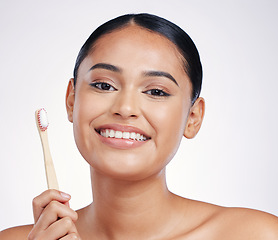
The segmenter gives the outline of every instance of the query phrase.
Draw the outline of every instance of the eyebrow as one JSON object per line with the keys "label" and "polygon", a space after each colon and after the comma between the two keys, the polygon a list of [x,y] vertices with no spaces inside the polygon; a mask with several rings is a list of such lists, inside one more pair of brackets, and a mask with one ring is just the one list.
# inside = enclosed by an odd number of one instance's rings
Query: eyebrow
{"label": "eyebrow", "polygon": [[88,70],[90,71],[96,69],[104,69],[109,70],[115,72],[122,72],[122,70],[120,68],[110,64],[104,63],[98,63],[94,65]]}
{"label": "eyebrow", "polygon": [[[145,71],[143,75],[149,77],[165,77],[169,79],[174,82],[177,86],[179,86],[177,82],[174,77],[170,74],[166,72],[160,71]],[[98,63],[94,65],[88,70],[90,71],[96,69],[103,69],[119,73],[122,72],[122,69],[114,65],[105,63]]]}
{"label": "eyebrow", "polygon": [[144,76],[148,76],[153,77],[151,76],[160,77],[165,77],[169,79],[174,82],[177,86],[179,86],[177,82],[174,77],[170,74],[166,72],[160,71],[146,71],[145,73],[144,71]]}

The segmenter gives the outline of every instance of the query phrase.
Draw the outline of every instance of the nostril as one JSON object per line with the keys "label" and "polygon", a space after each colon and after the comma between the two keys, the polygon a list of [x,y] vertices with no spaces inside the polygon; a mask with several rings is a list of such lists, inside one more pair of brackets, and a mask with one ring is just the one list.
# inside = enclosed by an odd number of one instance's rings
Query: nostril
{"label": "nostril", "polygon": [[[138,116],[136,114],[132,114],[128,115],[127,113],[126,117],[130,117],[135,118]],[[123,116],[126,114],[120,114],[122,113],[115,112],[114,115],[119,116]]]}

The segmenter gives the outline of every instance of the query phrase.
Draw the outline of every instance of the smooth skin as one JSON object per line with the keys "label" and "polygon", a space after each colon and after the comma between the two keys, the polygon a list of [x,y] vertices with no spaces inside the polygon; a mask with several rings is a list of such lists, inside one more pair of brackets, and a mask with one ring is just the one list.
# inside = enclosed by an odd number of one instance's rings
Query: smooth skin
{"label": "smooth skin", "polygon": [[[90,55],[86,57],[80,65],[76,87],[70,79],[66,96],[66,103],[69,121],[73,123],[74,135],[78,149],[90,166],[94,202],[88,206],[75,212],[69,206],[70,196],[55,190],[48,190],[34,199],[33,205],[35,224],[6,230],[0,233],[0,239],[27,239],[31,240],[40,239],[48,240],[63,239],[104,240],[108,239],[159,240],[230,240],[234,239],[271,240],[278,239],[278,218],[273,215],[254,210],[235,208],[226,208],[179,197],[168,190],[165,179],[165,168],[176,152],[182,137],[192,138],[198,133],[203,119],[205,106],[203,98],[198,98],[194,104],[191,103],[191,83],[183,68],[183,59],[176,48],[170,41],[163,37],[134,25],[110,33],[100,38]],[[138,145],[129,140],[104,139],[99,133],[102,128],[116,129],[139,129],[148,139]],[[156,74],[162,72],[168,74]]]}

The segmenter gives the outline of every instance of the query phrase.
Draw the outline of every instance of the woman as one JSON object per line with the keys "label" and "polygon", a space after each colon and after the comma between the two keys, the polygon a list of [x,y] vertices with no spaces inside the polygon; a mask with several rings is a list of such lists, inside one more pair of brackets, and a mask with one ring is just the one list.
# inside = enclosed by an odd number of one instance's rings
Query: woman
{"label": "woman", "polygon": [[76,212],[69,207],[70,195],[54,190],[49,190],[36,197],[33,202],[35,224],[4,230],[0,235],[1,239],[84,239],[222,239],[278,239],[278,218],[269,214],[253,210],[234,208],[225,208],[180,197],[168,191],[165,179],[165,167],[173,157],[183,136],[190,139],[198,133],[203,119],[205,106],[204,99],[199,96],[201,88],[202,70],[198,52],[193,42],[185,32],[171,22],[153,15],[141,14],[120,16],[99,27],[89,38],[81,49],[77,59],[73,78],[69,82],[66,97],[66,104],[69,121],[73,123],[75,141],[80,152],[90,166],[94,203]]}

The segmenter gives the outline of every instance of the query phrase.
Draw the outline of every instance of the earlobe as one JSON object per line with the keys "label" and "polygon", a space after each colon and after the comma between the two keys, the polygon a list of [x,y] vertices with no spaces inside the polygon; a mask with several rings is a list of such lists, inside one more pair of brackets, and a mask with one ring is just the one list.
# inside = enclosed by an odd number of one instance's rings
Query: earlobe
{"label": "earlobe", "polygon": [[74,80],[75,79],[71,78],[68,84],[66,95],[66,108],[69,122],[73,122],[73,116],[74,102],[75,98],[74,85]]}
{"label": "earlobe", "polygon": [[184,136],[189,139],[194,138],[198,132],[200,128],[204,117],[205,107],[205,102],[203,98],[199,97],[195,102],[191,108],[188,117],[184,133]]}

